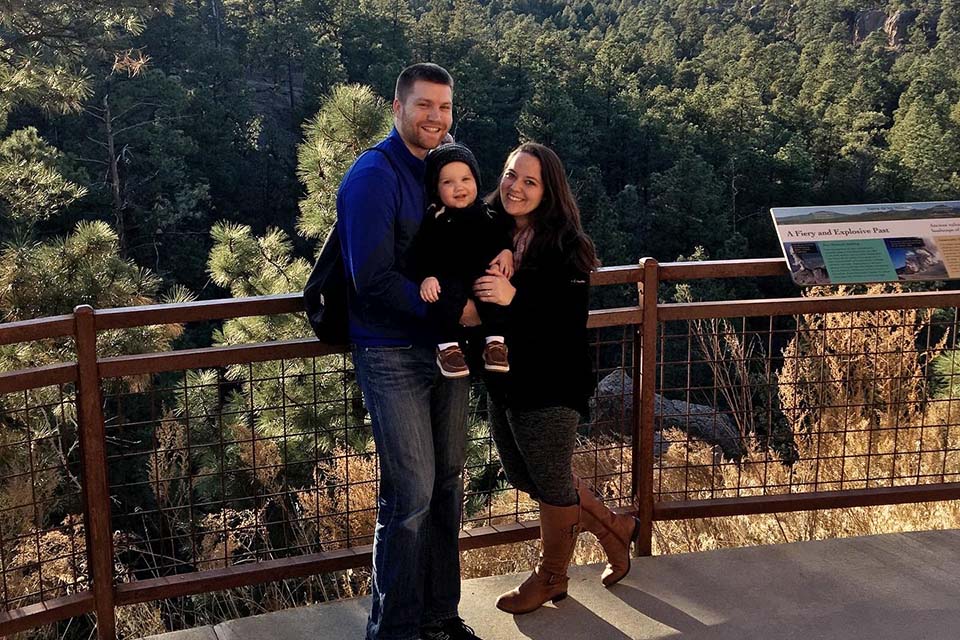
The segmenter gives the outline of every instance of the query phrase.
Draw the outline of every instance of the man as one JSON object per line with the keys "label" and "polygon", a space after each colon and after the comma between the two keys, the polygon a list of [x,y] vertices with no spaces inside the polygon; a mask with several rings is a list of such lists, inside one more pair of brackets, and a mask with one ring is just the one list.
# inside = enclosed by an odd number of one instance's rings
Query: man
{"label": "man", "polygon": [[[393,106],[395,128],[374,150],[364,153],[346,173],[337,195],[338,226],[350,288],[349,327],[356,373],[371,417],[380,466],[381,485],[373,554],[372,606],[367,626],[367,640],[479,640],[458,616],[460,586],[458,541],[462,501],[469,381],[443,378],[436,365],[435,338],[427,331],[426,304],[420,298],[418,284],[409,278],[409,248],[424,216],[424,158],[429,150],[439,145],[452,124],[452,78],[446,70],[434,64],[415,64],[403,70],[398,78]],[[473,326],[479,322],[473,302],[468,302],[459,321]]]}

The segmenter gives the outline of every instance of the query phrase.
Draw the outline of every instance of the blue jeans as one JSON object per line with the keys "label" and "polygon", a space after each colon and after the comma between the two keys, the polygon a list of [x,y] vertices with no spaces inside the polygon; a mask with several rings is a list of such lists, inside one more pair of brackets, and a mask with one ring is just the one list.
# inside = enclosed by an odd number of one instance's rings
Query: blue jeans
{"label": "blue jeans", "polygon": [[380,489],[373,552],[372,606],[367,626],[367,640],[416,640],[421,625],[457,616],[460,593],[459,537],[463,489],[462,475],[466,446],[466,417],[469,395],[468,379],[449,380],[440,376],[434,346],[370,347],[353,346],[353,355],[358,380],[371,416],[380,469]]}

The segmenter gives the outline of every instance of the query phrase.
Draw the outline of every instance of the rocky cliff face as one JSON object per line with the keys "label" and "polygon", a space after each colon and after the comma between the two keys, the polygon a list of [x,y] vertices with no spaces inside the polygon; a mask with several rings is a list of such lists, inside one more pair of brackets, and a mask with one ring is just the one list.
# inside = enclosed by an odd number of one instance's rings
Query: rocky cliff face
{"label": "rocky cliff face", "polygon": [[857,13],[855,19],[853,29],[853,38],[856,43],[862,42],[868,36],[884,27],[887,17],[886,13],[880,10],[864,10]]}
{"label": "rocky cliff face", "polygon": [[908,38],[908,30],[915,22],[920,13],[918,9],[910,9],[908,10],[900,10],[896,12],[888,18],[884,25],[884,30],[887,35],[890,46],[899,46],[905,43]]}
{"label": "rocky cliff face", "polygon": [[872,33],[883,30],[887,37],[888,45],[893,48],[901,47],[907,40],[909,29],[914,25],[920,13],[917,9],[899,10],[888,16],[884,11],[871,9],[859,11],[855,16],[853,22],[853,39],[855,43],[860,43]]}

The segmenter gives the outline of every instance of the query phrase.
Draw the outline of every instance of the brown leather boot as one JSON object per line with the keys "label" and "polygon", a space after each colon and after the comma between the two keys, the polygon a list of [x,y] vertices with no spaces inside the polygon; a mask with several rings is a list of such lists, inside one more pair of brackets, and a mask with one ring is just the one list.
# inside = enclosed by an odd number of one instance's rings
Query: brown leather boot
{"label": "brown leather boot", "polygon": [[521,614],[534,611],[547,601],[558,602],[567,596],[567,568],[573,553],[578,534],[578,523],[580,519],[580,504],[564,507],[554,506],[541,502],[540,508],[541,522],[541,539],[542,549],[539,563],[531,575],[518,587],[500,596],[496,603],[497,608],[512,614]]}
{"label": "brown leather boot", "polygon": [[640,529],[640,521],[633,516],[614,513],[597,497],[588,483],[574,475],[580,499],[581,511],[580,528],[595,534],[607,557],[608,563],[601,577],[604,586],[609,587],[624,578],[630,570],[630,544],[637,539]]}

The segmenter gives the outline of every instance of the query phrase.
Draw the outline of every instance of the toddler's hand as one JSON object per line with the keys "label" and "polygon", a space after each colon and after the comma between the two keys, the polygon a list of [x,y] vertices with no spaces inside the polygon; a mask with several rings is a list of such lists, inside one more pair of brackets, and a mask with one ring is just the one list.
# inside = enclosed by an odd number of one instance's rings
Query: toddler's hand
{"label": "toddler's hand", "polygon": [[440,292],[440,283],[436,277],[428,277],[421,283],[420,290],[420,296],[425,302],[434,303],[438,301]]}
{"label": "toddler's hand", "polygon": [[511,278],[514,273],[513,253],[509,250],[505,249],[498,254],[490,264],[489,266],[500,274],[509,279]]}

